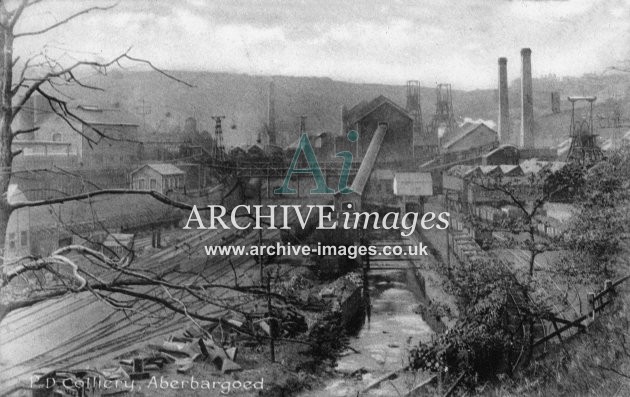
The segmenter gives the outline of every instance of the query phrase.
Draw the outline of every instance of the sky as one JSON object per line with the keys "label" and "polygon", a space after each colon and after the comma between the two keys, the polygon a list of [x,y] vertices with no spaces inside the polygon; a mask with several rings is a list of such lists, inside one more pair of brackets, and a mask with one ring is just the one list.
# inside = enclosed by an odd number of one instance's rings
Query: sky
{"label": "sky", "polygon": [[[429,87],[439,82],[451,82],[454,88],[465,90],[495,88],[497,80],[497,57],[508,57],[508,79],[512,80],[520,76],[520,48],[532,48],[533,75],[577,76],[592,72],[599,73],[630,58],[630,0],[531,0],[527,1],[489,0],[395,0],[389,1],[281,0],[121,0],[112,10],[91,12],[43,36],[18,38],[15,53],[24,57],[43,51],[67,63],[75,59],[108,59],[132,47],[131,55],[151,60],[158,67],[170,70],[199,70],[234,72],[258,75],[317,76],[352,82],[398,84],[414,79]],[[116,4],[105,0],[49,0],[28,9],[16,27],[16,32],[30,31],[60,20],[85,7]]]}

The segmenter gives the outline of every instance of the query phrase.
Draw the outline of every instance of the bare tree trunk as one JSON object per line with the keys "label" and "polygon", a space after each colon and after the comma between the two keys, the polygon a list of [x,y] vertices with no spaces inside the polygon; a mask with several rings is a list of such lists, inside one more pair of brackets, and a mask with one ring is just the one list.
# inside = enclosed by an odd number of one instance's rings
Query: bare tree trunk
{"label": "bare tree trunk", "polygon": [[[8,201],[8,190],[11,174],[12,156],[12,135],[11,124],[13,116],[12,101],[12,87],[13,37],[12,32],[3,28],[0,32],[0,44],[2,47],[2,52],[0,61],[1,91],[2,91],[0,109],[0,190],[3,194],[0,197],[0,247],[4,248],[7,225],[11,212],[11,208]],[[6,18],[4,12],[0,18],[0,22],[6,25]]]}
{"label": "bare tree trunk", "polygon": [[530,247],[529,270],[529,272],[530,282],[533,277],[534,274],[535,260],[537,253],[535,250],[535,229],[533,223],[532,225],[532,220],[530,217],[529,222],[529,237],[531,246]]}

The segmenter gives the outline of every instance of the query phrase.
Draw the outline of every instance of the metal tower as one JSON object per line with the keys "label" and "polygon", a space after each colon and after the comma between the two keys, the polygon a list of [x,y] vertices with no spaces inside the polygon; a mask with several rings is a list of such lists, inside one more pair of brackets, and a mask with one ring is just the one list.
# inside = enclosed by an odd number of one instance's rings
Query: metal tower
{"label": "metal tower", "polygon": [[457,126],[454,115],[452,101],[451,84],[438,84],[436,88],[436,111],[431,123],[431,132],[439,137],[440,145],[445,139],[449,139],[453,134]]}
{"label": "metal tower", "polygon": [[[597,136],[593,132],[593,102],[598,98],[594,97],[567,97],[572,105],[572,109],[570,129],[571,145],[567,157],[567,161],[576,162],[583,165],[588,165],[600,160],[604,157],[601,150],[597,145]],[[582,120],[575,120],[575,102],[585,101],[590,103],[589,117]]]}
{"label": "metal tower", "polygon": [[213,156],[216,162],[225,161],[225,148],[223,139],[222,126],[222,120],[226,116],[214,116],[210,117],[215,121],[215,142],[216,140]]}

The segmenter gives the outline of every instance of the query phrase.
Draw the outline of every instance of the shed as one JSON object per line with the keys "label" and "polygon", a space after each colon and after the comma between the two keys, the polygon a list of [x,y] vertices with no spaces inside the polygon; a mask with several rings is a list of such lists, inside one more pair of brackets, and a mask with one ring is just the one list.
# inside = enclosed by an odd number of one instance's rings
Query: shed
{"label": "shed", "polygon": [[472,148],[486,147],[498,144],[498,133],[494,130],[483,123],[479,123],[477,124],[468,124],[456,131],[452,139],[450,139],[442,144],[443,150],[447,152],[454,152],[468,150]]}
{"label": "shed", "polygon": [[120,258],[126,256],[129,251],[133,249],[134,238],[134,234],[112,233],[107,236],[103,243],[102,251],[107,255],[113,256],[113,254]]}
{"label": "shed", "polygon": [[396,173],[394,177],[393,184],[394,194],[397,196],[414,196],[418,197],[423,196],[432,196],[433,192],[431,173],[413,172],[409,172],[407,173]]}
{"label": "shed", "polygon": [[393,184],[393,189],[397,205],[400,209],[401,213],[416,212],[420,213],[424,211],[424,197],[433,196],[433,185],[431,173],[413,172],[395,173]]}
{"label": "shed", "polygon": [[185,172],[179,168],[171,164],[165,163],[158,163],[156,164],[147,164],[142,166],[131,172],[131,188],[138,190],[151,190],[166,194],[172,191],[176,191],[183,190]]}

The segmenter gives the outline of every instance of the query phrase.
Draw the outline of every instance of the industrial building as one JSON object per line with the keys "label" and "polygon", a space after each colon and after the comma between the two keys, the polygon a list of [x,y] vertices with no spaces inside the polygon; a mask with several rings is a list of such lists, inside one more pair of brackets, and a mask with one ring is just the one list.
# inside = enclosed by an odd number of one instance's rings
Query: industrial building
{"label": "industrial building", "polygon": [[[361,102],[342,115],[342,136],[336,138],[336,151],[347,150],[352,152],[355,161],[361,161],[367,154],[368,149],[381,122],[387,122],[387,134],[381,144],[378,159],[379,164],[387,163],[394,166],[403,168],[414,164],[414,144],[413,119],[409,112],[385,96],[381,95],[368,102]],[[359,132],[359,139],[355,142],[349,142],[346,138],[346,133],[351,130]]]}
{"label": "industrial building", "polygon": [[[5,261],[29,255],[46,256],[58,248],[72,244],[90,244],[102,242],[112,232],[130,232],[175,225],[185,216],[184,212],[166,204],[162,203],[147,195],[104,195],[87,200],[75,201],[59,204],[20,208],[12,213],[8,223],[5,248]],[[14,185],[10,185],[10,202],[19,202],[28,201],[27,197]]]}
{"label": "industrial building", "polygon": [[168,194],[172,192],[184,191],[185,172],[174,165],[165,163],[153,163],[144,165],[131,172],[130,176],[132,189],[141,190],[149,190],[156,191],[163,194]]}

